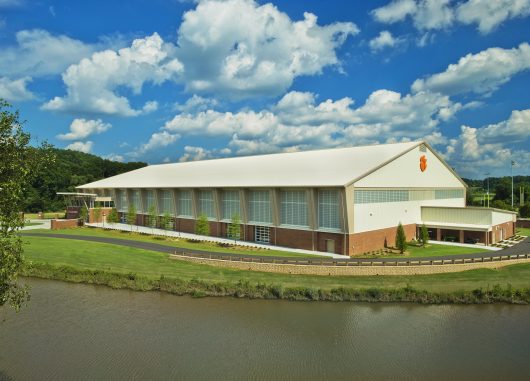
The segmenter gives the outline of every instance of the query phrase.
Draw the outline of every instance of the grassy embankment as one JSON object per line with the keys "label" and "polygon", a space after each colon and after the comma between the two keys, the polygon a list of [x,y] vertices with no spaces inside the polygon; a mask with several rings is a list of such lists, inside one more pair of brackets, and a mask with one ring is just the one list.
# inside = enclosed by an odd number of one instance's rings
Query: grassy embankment
{"label": "grassy embankment", "polygon": [[165,254],[107,244],[79,241],[74,242],[55,238],[33,237],[23,237],[27,264],[22,275],[61,280],[105,285],[116,288],[125,288],[137,290],[159,290],[181,295],[187,294],[195,296],[229,296],[259,298],[278,298],[294,300],[404,301],[431,303],[484,303],[497,302],[530,303],[530,264],[513,265],[497,270],[482,269],[448,274],[413,276],[380,276],[358,277],[307,276],[243,271],[190,263],[171,259]]}
{"label": "grassy embankment", "polygon": [[517,228],[516,231],[516,233],[524,236],[530,236],[530,228]]}
{"label": "grassy embankment", "polygon": [[[312,255],[280,250],[272,250],[255,247],[241,246],[230,246],[228,247],[212,242],[192,241],[187,239],[181,238],[159,236],[154,236],[127,231],[108,230],[97,228],[80,227],[76,228],[57,230],[52,231],[44,229],[39,229],[31,230],[31,234],[38,233],[47,233],[67,235],[74,235],[110,238],[154,243],[177,248],[198,250],[215,253],[238,254],[258,255],[262,256],[297,257],[304,257],[302,258],[312,257]],[[322,256],[313,255],[317,258]]]}
{"label": "grassy embankment", "polygon": [[[153,236],[132,232],[112,230],[107,230],[96,228],[73,228],[53,231],[52,234],[76,235],[103,237],[132,240],[147,242],[155,242],[159,244],[186,249],[192,249],[220,253],[232,253],[254,255],[273,256],[296,257],[308,257],[308,254],[300,254],[287,251],[252,248],[241,246],[224,247],[215,243],[195,241],[159,236]],[[411,257],[411,258],[461,254],[468,254],[488,251],[480,246],[470,248],[444,245],[430,244],[425,247],[409,245],[404,256],[398,253],[366,255],[362,256],[364,258],[377,258],[381,257],[390,258],[396,258]],[[50,233],[50,230],[41,230],[37,229],[30,232],[33,233]]]}

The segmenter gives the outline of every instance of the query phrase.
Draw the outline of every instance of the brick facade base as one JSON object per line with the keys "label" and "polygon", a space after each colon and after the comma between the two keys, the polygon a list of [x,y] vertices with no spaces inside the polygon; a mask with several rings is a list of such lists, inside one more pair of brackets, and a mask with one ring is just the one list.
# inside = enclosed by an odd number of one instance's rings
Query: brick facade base
{"label": "brick facade base", "polygon": [[[350,234],[348,241],[348,251],[347,255],[358,255],[372,251],[380,250],[385,247],[393,247],[395,244],[395,239],[397,230],[397,226],[396,227],[388,228],[359,233]],[[416,224],[411,224],[407,225],[403,225],[406,237],[408,241],[416,237]]]}

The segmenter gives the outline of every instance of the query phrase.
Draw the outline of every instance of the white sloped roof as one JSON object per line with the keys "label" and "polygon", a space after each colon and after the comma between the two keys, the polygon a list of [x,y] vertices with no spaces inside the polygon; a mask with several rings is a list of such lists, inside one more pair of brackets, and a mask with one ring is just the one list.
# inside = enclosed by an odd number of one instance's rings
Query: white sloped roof
{"label": "white sloped roof", "polygon": [[363,176],[405,152],[422,143],[420,142],[401,143],[320,150],[241,157],[156,165],[152,165],[77,187],[81,189],[102,188],[203,188],[214,187],[219,188],[242,187],[328,187],[343,186]]}

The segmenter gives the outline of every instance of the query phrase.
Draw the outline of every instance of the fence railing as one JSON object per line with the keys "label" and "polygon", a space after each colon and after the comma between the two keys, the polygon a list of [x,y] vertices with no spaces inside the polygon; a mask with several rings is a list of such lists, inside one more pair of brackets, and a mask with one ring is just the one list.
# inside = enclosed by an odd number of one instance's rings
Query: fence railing
{"label": "fence railing", "polygon": [[412,259],[399,259],[389,258],[384,260],[370,259],[340,259],[336,260],[318,259],[273,258],[263,257],[255,257],[235,256],[224,254],[200,253],[195,253],[179,252],[175,251],[173,255],[176,257],[187,257],[234,262],[263,263],[274,264],[304,265],[325,266],[340,266],[345,267],[350,266],[422,266],[447,265],[492,262],[521,259],[530,259],[530,254],[506,255],[495,255],[465,258],[443,259],[432,259],[434,260],[420,259],[416,260]]}

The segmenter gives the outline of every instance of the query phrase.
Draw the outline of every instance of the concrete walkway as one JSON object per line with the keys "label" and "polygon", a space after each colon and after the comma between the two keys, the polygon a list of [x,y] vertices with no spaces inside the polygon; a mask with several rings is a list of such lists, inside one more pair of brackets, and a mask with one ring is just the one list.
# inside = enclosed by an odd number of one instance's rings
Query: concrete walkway
{"label": "concrete walkway", "polygon": [[[166,236],[200,241],[233,245],[235,240],[225,238],[204,236],[188,233],[160,229],[141,226],[133,225],[133,232],[136,232],[150,235],[161,236]],[[259,248],[267,250],[278,250],[302,254],[323,256],[338,259],[346,259],[350,257],[348,256],[324,252],[307,250],[291,248],[272,245],[261,244],[253,242],[241,241],[237,241],[237,246]],[[117,223],[104,223],[104,227],[102,223],[87,223],[86,226],[96,227],[113,230],[126,231],[131,231],[131,226],[127,224]]]}
{"label": "concrete walkway", "polygon": [[453,246],[460,247],[473,248],[478,249],[476,248],[494,251],[502,250],[502,248],[494,247],[490,246],[473,244],[469,244],[453,242],[443,241],[429,240],[429,243],[441,245]]}
{"label": "concrete walkway", "polygon": [[50,229],[51,227],[51,220],[45,219],[47,220],[41,219],[38,219],[34,220],[29,220],[30,223],[35,223],[39,225],[27,226],[23,227],[21,230],[27,231],[25,230],[45,229]]}

